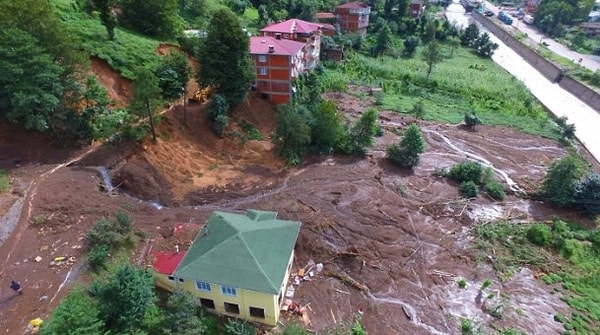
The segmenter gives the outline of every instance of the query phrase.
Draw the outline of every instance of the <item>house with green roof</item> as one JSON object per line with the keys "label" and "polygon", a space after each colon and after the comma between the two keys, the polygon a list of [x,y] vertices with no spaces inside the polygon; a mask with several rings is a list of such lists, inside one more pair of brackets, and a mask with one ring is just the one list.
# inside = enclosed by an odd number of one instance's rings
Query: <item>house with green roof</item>
{"label": "house with green roof", "polygon": [[179,288],[188,292],[197,298],[200,305],[207,309],[216,313],[274,326],[278,323],[280,308],[289,277],[294,255],[294,249],[301,223],[296,221],[278,220],[276,212],[249,210],[244,214],[214,212],[189,248],[176,266],[165,266],[155,263],[157,285],[171,290]]}

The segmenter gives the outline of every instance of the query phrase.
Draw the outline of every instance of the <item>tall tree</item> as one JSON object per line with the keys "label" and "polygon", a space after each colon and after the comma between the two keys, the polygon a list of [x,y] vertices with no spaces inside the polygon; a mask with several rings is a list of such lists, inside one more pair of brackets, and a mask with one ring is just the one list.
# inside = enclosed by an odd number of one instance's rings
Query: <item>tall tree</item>
{"label": "tall tree", "polygon": [[0,85],[0,110],[7,112],[6,117],[11,121],[23,124],[26,129],[46,130],[50,128],[50,121],[56,109],[60,108],[64,89],[61,78],[64,68],[54,62],[50,54],[41,47],[37,39],[29,34],[19,29],[6,27],[0,30]]}
{"label": "tall tree", "polygon": [[181,24],[177,13],[178,5],[177,0],[121,0],[122,17],[133,29],[143,34],[157,37],[168,38],[174,37],[181,29]]}
{"label": "tall tree", "polygon": [[212,86],[216,92],[222,94],[231,105],[236,105],[244,101],[247,92],[254,78],[251,59],[249,53],[249,40],[247,35],[243,30],[238,18],[228,8],[221,8],[214,13],[209,25],[207,35],[198,55],[200,66],[197,79],[200,87]]}
{"label": "tall tree", "polygon": [[157,98],[160,94],[159,80],[151,70],[145,67],[143,67],[136,70],[136,77],[133,82],[134,94],[131,104],[131,108],[136,114],[141,115],[145,113],[149,124],[153,140],[156,141],[156,134],[154,124],[155,118],[157,117],[156,110],[158,103]]}
{"label": "tall tree", "polygon": [[105,283],[95,282],[90,289],[92,295],[97,298],[101,318],[105,323],[107,330],[114,334],[133,334],[140,329],[148,312],[151,311],[155,303],[156,297],[154,292],[153,275],[144,269],[134,267],[130,265],[126,265],[117,269],[116,273]]}
{"label": "tall tree", "polygon": [[388,25],[385,23],[378,33],[377,36],[376,44],[373,49],[373,55],[378,56],[383,54],[392,48],[392,33]]}
{"label": "tall tree", "polygon": [[292,165],[296,165],[300,163],[302,158],[306,152],[311,140],[311,129],[308,123],[305,115],[297,112],[291,104],[282,105],[278,108],[277,117],[277,126],[274,141],[278,148],[279,155],[285,158]]}
{"label": "tall tree", "polygon": [[191,75],[191,68],[186,54],[178,51],[173,51],[163,58],[156,71],[156,75],[159,80],[159,86],[162,91],[162,96],[166,99],[175,99],[180,98],[187,85]]}
{"label": "tall tree", "polygon": [[443,56],[441,50],[440,45],[438,41],[434,39],[431,41],[423,51],[423,55],[428,66],[427,69],[427,81],[429,81],[430,76],[435,65],[439,63],[443,60]]}
{"label": "tall tree", "polygon": [[330,100],[323,100],[317,107],[313,115],[314,121],[311,128],[311,133],[312,145],[320,152],[331,152],[339,142],[344,134],[344,129],[342,123],[342,119],[337,110],[335,102]]}

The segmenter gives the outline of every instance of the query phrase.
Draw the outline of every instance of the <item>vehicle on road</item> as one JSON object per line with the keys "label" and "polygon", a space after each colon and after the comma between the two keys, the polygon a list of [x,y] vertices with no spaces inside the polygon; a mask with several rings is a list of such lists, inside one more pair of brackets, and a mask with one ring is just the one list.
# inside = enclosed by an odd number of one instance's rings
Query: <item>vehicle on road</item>
{"label": "vehicle on road", "polygon": [[523,22],[527,24],[533,24],[534,22],[534,17],[530,15],[525,15],[523,18]]}
{"label": "vehicle on road", "polygon": [[495,16],[494,15],[494,12],[490,11],[492,10],[488,10],[483,12],[484,16],[491,17]]}

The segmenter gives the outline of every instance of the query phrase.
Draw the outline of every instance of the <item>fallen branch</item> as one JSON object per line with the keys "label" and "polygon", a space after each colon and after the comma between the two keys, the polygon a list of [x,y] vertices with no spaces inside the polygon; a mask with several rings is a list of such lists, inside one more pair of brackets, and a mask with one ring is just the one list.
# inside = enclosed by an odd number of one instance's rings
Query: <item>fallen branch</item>
{"label": "fallen branch", "polygon": [[339,279],[345,284],[357,289],[361,291],[365,291],[365,292],[369,290],[367,286],[363,284],[360,283],[348,275],[343,273],[339,273],[331,270],[325,270],[325,275],[332,277],[338,278]]}
{"label": "fallen branch", "polygon": [[402,308],[402,309],[407,318],[412,321],[412,317],[407,311],[403,305]]}

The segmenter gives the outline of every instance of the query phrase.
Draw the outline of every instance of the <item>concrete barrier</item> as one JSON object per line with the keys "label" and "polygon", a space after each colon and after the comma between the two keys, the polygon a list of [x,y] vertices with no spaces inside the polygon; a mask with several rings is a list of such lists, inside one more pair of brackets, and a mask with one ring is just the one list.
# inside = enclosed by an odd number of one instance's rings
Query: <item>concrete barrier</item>
{"label": "concrete barrier", "polygon": [[543,75],[552,82],[556,82],[564,89],[575,96],[598,112],[600,112],[600,93],[580,82],[569,75],[565,74],[565,70],[545,58],[533,49],[517,39],[498,24],[487,17],[476,11],[472,11],[472,17],[514,51]]}

